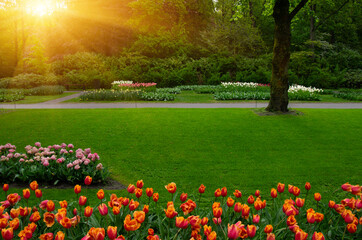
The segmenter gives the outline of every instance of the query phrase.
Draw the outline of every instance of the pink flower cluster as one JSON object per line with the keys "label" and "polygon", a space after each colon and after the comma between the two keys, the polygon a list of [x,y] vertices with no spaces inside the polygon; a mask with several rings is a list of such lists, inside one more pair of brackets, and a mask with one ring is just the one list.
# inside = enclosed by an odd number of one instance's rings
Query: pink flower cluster
{"label": "pink flower cluster", "polygon": [[157,85],[157,83],[139,83],[125,84],[126,83],[118,85],[120,87],[126,87],[135,88],[148,87],[152,87]]}
{"label": "pink flower cluster", "polygon": [[[90,147],[84,150],[79,148],[74,153],[74,145],[62,143],[61,145],[50,145],[46,147],[42,147],[40,142],[36,142],[34,146],[28,145],[25,148],[26,153],[17,153],[15,145],[8,143],[4,145],[0,145],[0,162],[5,161],[18,161],[22,163],[29,163],[38,162],[42,164],[43,166],[48,167],[52,161],[62,165],[63,162],[67,162],[67,168],[72,169],[79,170],[82,164],[87,165],[91,162],[96,162],[101,157],[96,153],[92,153]],[[103,169],[103,165],[100,162],[95,169],[99,170]]]}

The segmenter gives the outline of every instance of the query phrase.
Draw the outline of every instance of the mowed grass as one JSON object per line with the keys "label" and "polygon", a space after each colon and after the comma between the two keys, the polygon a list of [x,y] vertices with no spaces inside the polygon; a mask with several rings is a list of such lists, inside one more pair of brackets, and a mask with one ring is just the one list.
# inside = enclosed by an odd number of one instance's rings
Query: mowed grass
{"label": "mowed grass", "polygon": [[[324,200],[336,197],[334,192],[342,183],[362,184],[362,147],[361,143],[362,129],[362,110],[333,110],[301,109],[304,115],[300,116],[287,115],[262,117],[255,114],[249,109],[120,109],[70,110],[18,110],[0,115],[0,144],[11,143],[17,146],[20,153],[26,145],[39,141],[45,146],[50,144],[73,143],[77,149],[91,147],[92,151],[99,153],[102,161],[111,170],[113,178],[127,185],[143,178],[146,187],[153,187],[160,195],[162,201],[171,198],[164,186],[170,182],[176,182],[179,193],[186,192],[194,195],[202,182],[206,187],[205,197],[211,201],[215,189],[226,186],[231,194],[236,188],[241,190],[244,196],[254,193],[256,189],[260,189],[264,197],[269,197],[271,188],[279,182],[296,185],[303,189],[306,181],[311,182],[313,192],[321,192]],[[69,199],[74,197],[73,190],[51,190],[46,190],[48,198]],[[95,190],[88,190],[95,197]],[[119,195],[126,193],[113,190]],[[8,181],[1,178],[2,183]]]}

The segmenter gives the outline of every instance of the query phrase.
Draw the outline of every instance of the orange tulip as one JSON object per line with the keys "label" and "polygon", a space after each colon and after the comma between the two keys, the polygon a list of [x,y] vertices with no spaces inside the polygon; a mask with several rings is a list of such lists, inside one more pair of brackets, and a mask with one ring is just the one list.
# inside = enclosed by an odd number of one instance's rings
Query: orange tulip
{"label": "orange tulip", "polygon": [[295,196],[299,196],[300,192],[300,189],[298,187],[294,186],[293,189],[292,195],[293,194]]}
{"label": "orange tulip", "polygon": [[242,216],[246,217],[249,216],[250,211],[250,207],[245,204],[243,204],[242,207]]}
{"label": "orange tulip", "polygon": [[324,215],[321,213],[315,213],[315,219],[317,223],[321,222],[324,218]]}
{"label": "orange tulip", "polygon": [[117,227],[109,226],[108,226],[107,230],[107,234],[109,238],[109,239],[113,240],[113,239],[117,238]]}
{"label": "orange tulip", "polygon": [[166,210],[165,208],[164,210],[167,218],[175,218],[173,217],[177,216],[178,213],[176,212],[174,207],[173,205],[169,205]]}
{"label": "orange tulip", "polygon": [[169,193],[174,194],[176,192],[177,188],[175,183],[173,182],[172,182],[167,185],[165,187]]}
{"label": "orange tulip", "polygon": [[140,198],[141,197],[143,192],[141,188],[137,188],[135,191],[135,194],[137,198]]}
{"label": "orange tulip", "polygon": [[100,200],[102,200],[104,197],[105,196],[104,191],[105,190],[101,189],[97,192],[97,198]]}
{"label": "orange tulip", "polygon": [[219,188],[217,189],[216,189],[214,193],[215,197],[220,197],[221,195],[221,189]]}
{"label": "orange tulip", "polygon": [[181,202],[185,202],[186,201],[188,196],[187,193],[182,193],[180,196],[180,200]]}
{"label": "orange tulip", "polygon": [[40,189],[36,189],[35,191],[35,195],[37,198],[41,198],[42,196],[42,191]]}
{"label": "orange tulip", "polygon": [[38,211],[36,212],[35,212],[31,215],[29,220],[31,221],[29,222],[36,222],[40,220],[41,218],[41,217]]}
{"label": "orange tulip", "polygon": [[289,216],[287,220],[287,224],[288,226],[292,226],[296,224],[297,224],[297,222],[294,216],[295,215],[290,215],[292,216]]}
{"label": "orange tulip", "polygon": [[132,194],[135,192],[135,186],[133,184],[129,184],[128,188],[127,186],[127,191]]}
{"label": "orange tulip", "polygon": [[52,234],[54,233],[47,233],[40,235],[39,238],[41,240],[53,240],[54,235]]}
{"label": "orange tulip", "polygon": [[116,206],[115,205],[112,209],[113,214],[116,215],[120,214],[120,208]]}
{"label": "orange tulip", "polygon": [[241,191],[237,190],[235,190],[234,193],[233,193],[236,198],[241,198],[242,196],[242,195]]}
{"label": "orange tulip", "polygon": [[267,239],[265,240],[275,240],[276,238],[275,239],[275,234],[271,233],[268,233],[267,235]]}
{"label": "orange tulip", "polygon": [[91,216],[93,212],[93,208],[89,206],[87,206],[84,211],[84,213],[85,217],[89,217],[87,218],[91,217]]}
{"label": "orange tulip", "polygon": [[55,207],[55,205],[53,201],[51,200],[49,200],[46,205],[46,208],[48,212],[54,211]]}
{"label": "orange tulip", "polygon": [[64,240],[65,239],[65,235],[62,231],[58,231],[56,235],[54,240]]}
{"label": "orange tulip", "polygon": [[277,196],[277,190],[274,188],[272,188],[271,191],[271,196],[272,198],[276,198]]}
{"label": "orange tulip", "polygon": [[153,188],[146,188],[146,194],[148,197],[152,197],[153,193]]}
{"label": "orange tulip", "polygon": [[267,234],[272,232],[273,230],[273,226],[271,225],[266,225],[265,229],[264,227],[264,232],[267,233]]}
{"label": "orange tulip", "polygon": [[136,184],[137,188],[138,188],[142,189],[144,185],[143,180],[138,180]]}
{"label": "orange tulip", "polygon": [[212,230],[211,226],[204,225],[203,229],[204,231],[204,235],[207,236],[212,232]]}
{"label": "orange tulip", "polygon": [[285,184],[279,183],[278,182],[277,190],[279,193],[283,193],[285,189]]}
{"label": "orange tulip", "polygon": [[0,230],[2,228],[6,228],[8,225],[8,219],[6,218],[0,218]]}
{"label": "orange tulip", "polygon": [[32,181],[34,182],[31,182],[29,186],[30,186],[31,190],[35,191],[38,187],[38,185],[37,181]]}
{"label": "orange tulip", "polygon": [[129,204],[129,208],[131,212],[132,211],[138,208],[139,204],[139,202],[137,201],[135,201],[132,199]]}
{"label": "orange tulip", "polygon": [[16,193],[12,193],[14,194],[9,194],[7,197],[7,199],[12,207],[13,206],[19,201],[20,201],[21,197]]}
{"label": "orange tulip", "polygon": [[65,217],[61,219],[60,223],[63,227],[68,229],[71,228],[72,224],[71,220],[67,217]]}
{"label": "orange tulip", "polygon": [[124,227],[126,231],[135,231],[142,225],[134,219],[131,219],[131,215],[127,215],[124,221]]}
{"label": "orange tulip", "polygon": [[29,199],[30,197],[30,191],[27,187],[27,189],[23,189],[23,196],[25,199]]}
{"label": "orange tulip", "polygon": [[263,209],[264,205],[263,201],[260,200],[260,198],[256,198],[258,199],[254,202],[254,207],[257,211],[261,209]]}
{"label": "orange tulip", "polygon": [[14,229],[12,230],[17,230],[19,228],[20,222],[18,218],[15,218],[9,222],[9,226],[12,228]]}
{"label": "orange tulip", "polygon": [[227,200],[227,205],[228,207],[232,207],[233,206],[235,201],[231,198],[229,196]]}
{"label": "orange tulip", "polygon": [[90,236],[90,239],[99,240],[103,240],[105,237],[105,232],[104,228],[96,228],[92,227],[88,232],[87,236]]}
{"label": "orange tulip", "polygon": [[203,194],[205,191],[206,187],[202,184],[201,184],[198,190],[200,194]]}
{"label": "orange tulip", "polygon": [[247,225],[247,233],[249,238],[253,238],[255,236],[256,232],[256,226],[254,225]]}
{"label": "orange tulip", "polygon": [[158,193],[154,193],[153,196],[153,201],[156,202],[159,200],[159,194]]}
{"label": "orange tulip", "polygon": [[319,193],[315,193],[314,196],[314,198],[316,201],[320,201],[321,199],[321,194]]}
{"label": "orange tulip", "polygon": [[67,208],[68,204],[66,200],[62,200],[64,201],[59,201],[60,207],[63,208]]}
{"label": "orange tulip", "polygon": [[135,211],[133,214],[134,219],[139,223],[143,223],[145,219],[145,212],[141,211]]}
{"label": "orange tulip", "polygon": [[84,206],[85,205],[87,201],[87,197],[83,196],[80,196],[79,199],[79,204],[80,206]]}
{"label": "orange tulip", "polygon": [[215,231],[213,231],[207,236],[207,240],[216,240],[217,236],[217,235]]}
{"label": "orange tulip", "polygon": [[74,190],[75,193],[78,194],[81,192],[81,186],[79,185],[75,185]]}
{"label": "orange tulip", "polygon": [[9,240],[13,239],[14,235],[13,232],[13,228],[3,228],[1,231],[2,236],[4,240]]}
{"label": "orange tulip", "polygon": [[108,208],[106,204],[103,203],[99,205],[98,208],[99,211],[102,216],[104,216],[108,214]]}
{"label": "orange tulip", "polygon": [[85,185],[90,185],[92,182],[92,177],[88,176],[87,175],[84,181]]}
{"label": "orange tulip", "polygon": [[45,212],[43,216],[43,220],[48,228],[53,226],[55,222],[55,215],[53,213]]}
{"label": "orange tulip", "polygon": [[18,217],[20,214],[20,210],[18,207],[17,209],[13,208],[10,210],[10,214],[13,219]]}
{"label": "orange tulip", "polygon": [[318,232],[314,232],[313,237],[312,235],[312,240],[325,240],[325,238],[323,234],[324,233]]}

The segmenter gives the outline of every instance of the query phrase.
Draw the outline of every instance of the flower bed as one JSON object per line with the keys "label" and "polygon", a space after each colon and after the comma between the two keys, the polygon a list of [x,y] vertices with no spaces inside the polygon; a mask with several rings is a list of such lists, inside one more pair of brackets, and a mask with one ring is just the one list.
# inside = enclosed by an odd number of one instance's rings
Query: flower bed
{"label": "flower bed", "polygon": [[82,182],[85,176],[89,175],[93,177],[96,182],[105,182],[109,174],[108,170],[100,163],[98,153],[92,153],[89,148],[84,150],[80,149],[75,150],[73,144],[65,144],[42,147],[38,141],[33,147],[29,145],[25,147],[25,153],[17,152],[16,147],[10,143],[0,146],[0,179],[7,179],[13,182],[28,182],[30,178],[42,182],[55,184],[59,182],[68,183],[77,183]]}
{"label": "flower bed", "polygon": [[100,90],[96,90],[83,92],[80,96],[81,101],[142,101],[140,100],[149,101],[172,101],[175,99],[175,95],[170,93],[162,92],[144,92],[140,90],[128,91],[130,90],[106,90],[102,89]]}
{"label": "flower bed", "polygon": [[[313,240],[336,239],[362,239],[362,220],[361,213],[362,203],[361,186],[347,183],[342,185],[342,190],[347,193],[346,198],[336,202],[332,200],[324,200],[320,193],[315,193],[311,200],[311,185],[307,182],[303,191],[296,186],[288,185],[287,189],[289,193],[285,193],[285,185],[280,183],[270,191],[271,201],[266,202],[265,198],[257,189],[254,195],[242,198],[242,192],[236,189],[231,195],[225,187],[214,191],[215,199],[206,209],[201,209],[198,205],[206,191],[204,184],[200,186],[197,195],[181,193],[178,201],[177,187],[175,183],[170,183],[165,186],[172,200],[163,206],[158,206],[159,193],[154,192],[152,188],[144,188],[144,181],[140,180],[134,185],[130,184],[127,189],[127,196],[117,196],[114,192],[108,199],[101,188],[96,195],[100,202],[90,206],[82,192],[82,188],[79,184],[74,187],[77,202],[70,202],[58,200],[50,200],[43,196],[36,182],[32,182],[29,189],[24,189],[21,196],[17,193],[6,194],[10,186],[4,184],[3,189],[7,198],[1,204],[0,226],[2,230],[2,235],[5,240],[9,240],[18,237],[22,239],[80,239],[84,240],[123,239],[133,240],[142,239],[152,240],[165,239],[205,239],[209,240],[220,239],[262,239],[273,240],[278,239]],[[39,198],[39,205],[28,207],[28,199],[33,196]],[[87,176],[84,181],[85,185],[91,185],[92,177]]]}
{"label": "flower bed", "polygon": [[116,81],[112,83],[112,88],[116,90],[139,90],[148,92],[149,91],[156,91],[156,87],[157,83],[133,83],[133,81]]}

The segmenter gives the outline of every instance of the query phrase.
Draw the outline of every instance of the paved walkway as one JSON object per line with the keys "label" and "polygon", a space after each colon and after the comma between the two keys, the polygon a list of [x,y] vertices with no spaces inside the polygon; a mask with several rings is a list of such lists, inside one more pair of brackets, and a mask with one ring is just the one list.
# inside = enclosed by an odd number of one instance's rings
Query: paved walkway
{"label": "paved walkway", "polygon": [[[126,103],[122,102],[112,103],[60,103],[63,101],[78,97],[81,93],[77,92],[78,93],[61,98],[41,103],[33,104],[0,104],[0,108],[7,109],[88,109],[111,108],[263,108],[267,106],[267,103],[263,102],[255,102],[233,103],[153,103],[155,102],[143,103],[128,102]],[[290,103],[289,106],[291,108],[304,108],[327,109],[362,109],[362,103]]]}

